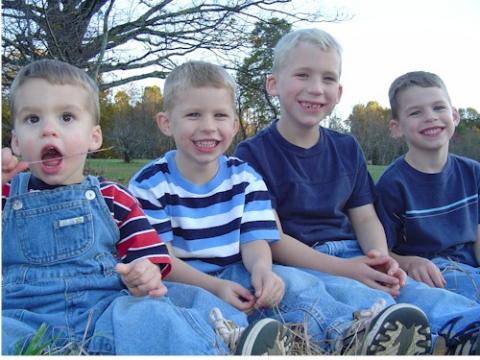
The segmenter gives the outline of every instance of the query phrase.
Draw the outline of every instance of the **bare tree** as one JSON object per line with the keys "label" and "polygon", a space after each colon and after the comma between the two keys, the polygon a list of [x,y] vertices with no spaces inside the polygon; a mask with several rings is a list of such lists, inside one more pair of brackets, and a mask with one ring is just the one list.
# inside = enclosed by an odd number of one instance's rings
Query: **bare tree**
{"label": "bare tree", "polygon": [[[3,27],[2,58],[4,69],[2,73],[3,84],[8,85],[19,67],[32,60],[41,57],[57,58],[85,69],[96,79],[101,79],[100,88],[106,89],[150,77],[164,78],[175,65],[179,58],[199,50],[217,56],[227,56],[237,51],[242,55],[252,44],[245,40],[255,23],[273,15],[284,18],[290,23],[302,21],[316,22],[321,16],[315,9],[301,12],[285,8],[292,0],[199,0],[195,1],[151,0],[118,1],[110,0],[4,0],[2,13]],[[121,76],[113,76],[121,70]]]}

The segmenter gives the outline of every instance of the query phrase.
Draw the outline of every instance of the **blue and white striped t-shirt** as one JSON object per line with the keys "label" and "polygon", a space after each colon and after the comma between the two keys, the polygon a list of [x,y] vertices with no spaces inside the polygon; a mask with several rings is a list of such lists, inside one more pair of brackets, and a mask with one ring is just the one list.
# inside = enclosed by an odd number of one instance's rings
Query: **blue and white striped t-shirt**
{"label": "blue and white striped t-shirt", "polygon": [[191,183],[181,175],[175,164],[175,150],[167,153],[162,157],[148,164],[135,174],[129,184],[129,190],[138,198],[148,219],[164,242],[171,242],[176,256],[203,272],[214,272],[222,269],[227,265],[241,260],[240,245],[256,240],[277,241],[279,237],[268,191],[262,178],[246,163],[236,158],[221,156],[219,160],[219,169],[214,178],[202,185]]}

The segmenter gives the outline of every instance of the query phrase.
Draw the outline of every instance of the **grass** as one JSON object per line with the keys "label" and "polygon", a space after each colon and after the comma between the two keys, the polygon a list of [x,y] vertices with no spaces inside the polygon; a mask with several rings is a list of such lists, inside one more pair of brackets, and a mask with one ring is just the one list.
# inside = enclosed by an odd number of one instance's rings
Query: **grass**
{"label": "grass", "polygon": [[[129,163],[126,163],[119,159],[88,159],[87,162],[86,170],[89,174],[102,176],[111,181],[114,181],[126,185],[131,177],[142,167],[151,160],[145,159],[138,159],[134,160]],[[376,165],[369,165],[368,168],[371,175],[375,182],[378,178],[384,170],[386,166]]]}

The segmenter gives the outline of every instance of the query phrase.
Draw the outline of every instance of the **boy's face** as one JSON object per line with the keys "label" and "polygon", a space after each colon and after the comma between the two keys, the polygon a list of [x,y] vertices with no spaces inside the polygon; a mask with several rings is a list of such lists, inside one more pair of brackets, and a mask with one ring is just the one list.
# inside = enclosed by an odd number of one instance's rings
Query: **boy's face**
{"label": "boy's face", "polygon": [[409,147],[409,151],[431,151],[448,150],[449,139],[453,136],[455,128],[458,124],[460,119],[457,111],[451,105],[446,93],[443,89],[436,87],[428,87],[426,88],[415,86],[401,91],[398,95],[398,119],[393,119],[390,123],[390,128],[393,136],[396,137],[404,136]]}
{"label": "boy's face", "polygon": [[173,137],[177,148],[176,163],[185,177],[199,170],[203,173],[209,173],[213,177],[217,170],[217,160],[229,147],[238,129],[239,124],[234,109],[234,105],[229,90],[222,88],[203,87],[199,88],[191,88],[181,92],[176,99],[172,109],[166,113],[157,114],[157,124],[164,134]]}
{"label": "boy's face", "polygon": [[14,129],[12,135],[12,150],[25,161],[29,162],[43,160],[30,165],[30,169],[34,175],[43,181],[51,185],[65,185],[81,182],[84,178],[83,173],[86,157],[86,152],[99,149],[103,141],[100,126],[96,125],[88,106],[88,93],[82,86],[66,85],[54,85],[42,79],[28,79],[17,91],[15,100]]}
{"label": "boy's face", "polygon": [[335,50],[324,51],[314,45],[306,43],[301,43],[289,53],[287,59],[277,73],[270,76],[267,80],[267,89],[270,95],[278,96],[281,107],[281,121],[287,121],[293,125],[310,128],[318,125],[320,121],[330,114],[341,98],[342,88],[339,83],[340,75],[340,56]]}

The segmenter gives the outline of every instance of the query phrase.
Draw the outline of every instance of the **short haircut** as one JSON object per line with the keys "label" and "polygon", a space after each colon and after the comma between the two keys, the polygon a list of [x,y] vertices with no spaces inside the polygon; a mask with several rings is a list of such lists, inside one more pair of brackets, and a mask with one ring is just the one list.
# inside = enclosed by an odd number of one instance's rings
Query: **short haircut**
{"label": "short haircut", "polygon": [[202,61],[188,61],[175,68],[167,77],[164,86],[164,91],[163,98],[165,111],[171,111],[179,94],[183,91],[190,88],[208,87],[223,88],[229,91],[235,111],[236,97],[236,85],[235,81],[228,73],[225,69],[218,65]]}
{"label": "short haircut", "polygon": [[394,119],[398,119],[399,106],[398,101],[398,96],[404,91],[415,86],[424,88],[433,87],[440,88],[444,90],[449,102],[451,102],[446,86],[440,77],[433,73],[422,71],[415,71],[413,72],[409,72],[395,79],[391,85],[388,92],[392,117]]}
{"label": "short haircut", "polygon": [[15,107],[17,91],[25,82],[31,79],[42,79],[54,85],[70,85],[83,87],[87,93],[90,105],[90,110],[95,120],[95,124],[99,124],[100,120],[99,89],[97,85],[93,79],[84,71],[70,64],[58,60],[50,59],[43,59],[34,61],[20,69],[11,86],[9,98],[10,102],[10,106],[13,116],[15,116]]}
{"label": "short haircut", "polygon": [[295,49],[299,44],[304,43],[310,44],[316,46],[323,51],[327,51],[331,49],[335,50],[338,54],[340,59],[340,74],[341,72],[341,67],[342,49],[340,45],[334,37],[325,31],[314,28],[309,28],[305,29],[300,29],[289,33],[285,35],[280,39],[275,47],[274,51],[273,70],[272,68],[273,73],[277,73],[284,65],[291,51]]}

